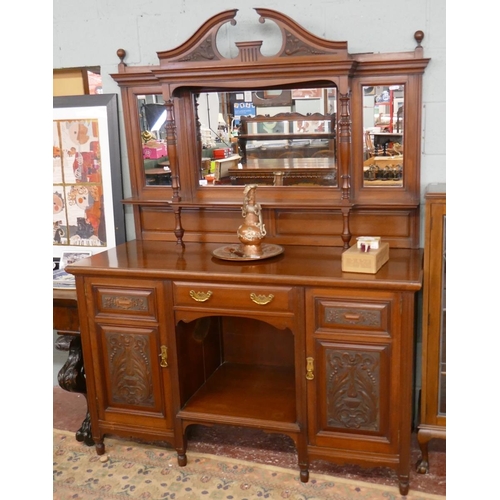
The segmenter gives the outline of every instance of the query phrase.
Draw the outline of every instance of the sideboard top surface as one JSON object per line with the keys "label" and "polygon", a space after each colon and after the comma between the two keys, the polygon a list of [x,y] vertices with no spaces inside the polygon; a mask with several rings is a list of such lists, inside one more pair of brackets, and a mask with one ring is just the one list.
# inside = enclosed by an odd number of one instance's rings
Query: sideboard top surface
{"label": "sideboard top surface", "polygon": [[365,287],[374,289],[419,290],[422,284],[422,262],[423,252],[419,249],[391,249],[389,261],[376,274],[346,273],[341,271],[341,261],[342,249],[337,247],[295,246],[284,246],[284,251],[281,255],[266,259],[242,262],[222,260],[213,256],[212,252],[222,245],[215,243],[187,243],[184,249],[173,242],[145,241],[135,240],[119,245],[112,249],[81,260],[66,269],[74,275],[153,279],[177,279],[214,282],[276,284],[303,286],[338,286],[346,288]]}

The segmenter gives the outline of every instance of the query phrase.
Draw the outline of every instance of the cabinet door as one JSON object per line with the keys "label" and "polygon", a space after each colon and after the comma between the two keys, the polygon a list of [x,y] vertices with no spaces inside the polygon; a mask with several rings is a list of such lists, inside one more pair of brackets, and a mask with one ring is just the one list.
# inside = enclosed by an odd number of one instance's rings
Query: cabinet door
{"label": "cabinet door", "polygon": [[[124,424],[135,424],[140,421],[141,426],[164,429],[172,427],[170,413],[167,409],[166,398],[168,393],[165,389],[165,373],[160,364],[161,346],[159,333],[157,327],[141,327],[107,324],[96,324],[95,337],[99,347],[99,367],[101,384],[97,387],[99,420],[109,422]],[[166,360],[168,364],[168,349]]]}
{"label": "cabinet door", "polygon": [[92,377],[95,382],[95,386],[99,424],[103,429],[114,426],[124,426],[160,432],[172,428],[172,416],[168,342],[163,308],[158,306],[164,302],[162,282],[141,280],[133,284],[129,281],[123,283],[102,279],[87,286],[87,296],[90,297],[93,314],[90,319],[90,338],[92,346]]}
{"label": "cabinet door", "polygon": [[444,192],[440,197],[437,193],[433,193],[426,202],[426,234],[424,267],[422,362],[422,368],[421,423],[445,427],[446,423],[446,198]]}
{"label": "cabinet door", "polygon": [[[399,431],[402,419],[407,418],[400,409],[401,395],[401,384],[405,383],[399,379],[400,355],[399,323],[394,311],[400,311],[400,301],[396,293],[379,291],[375,292],[345,291],[341,293],[310,291],[307,300],[307,365],[314,370],[309,374],[307,388],[309,435],[309,445],[317,447],[334,448],[340,452],[344,450],[348,454],[361,456],[364,452],[387,454],[397,453],[399,446]],[[411,363],[409,368],[411,377]]]}

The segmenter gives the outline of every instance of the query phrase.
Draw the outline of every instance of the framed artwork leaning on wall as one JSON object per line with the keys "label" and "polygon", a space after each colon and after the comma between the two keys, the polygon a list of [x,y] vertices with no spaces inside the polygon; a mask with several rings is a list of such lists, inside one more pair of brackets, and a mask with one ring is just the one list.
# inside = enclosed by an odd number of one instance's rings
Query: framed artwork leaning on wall
{"label": "framed artwork leaning on wall", "polygon": [[95,95],[53,97],[53,257],[60,258],[64,252],[89,250],[93,254],[113,247],[125,241],[124,211],[121,202],[123,196],[118,124],[117,94]]}

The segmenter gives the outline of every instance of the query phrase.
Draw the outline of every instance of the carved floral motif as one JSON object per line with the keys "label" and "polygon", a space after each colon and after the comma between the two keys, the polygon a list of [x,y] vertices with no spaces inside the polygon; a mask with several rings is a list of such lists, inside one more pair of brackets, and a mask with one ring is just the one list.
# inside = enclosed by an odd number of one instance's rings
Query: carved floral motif
{"label": "carved floral motif", "polygon": [[379,406],[380,380],[379,367],[380,355],[376,353],[371,353],[348,350],[339,350],[329,349],[326,354],[327,394],[327,421],[329,426],[333,427],[375,431],[379,430],[380,410]]}
{"label": "carved floral motif", "polygon": [[325,54],[329,52],[317,50],[306,44],[301,40],[288,31],[284,29],[286,40],[285,49],[282,55],[283,56],[311,54]]}
{"label": "carved floral motif", "polygon": [[215,59],[216,55],[213,49],[212,40],[210,36],[194,51],[185,57],[179,60],[182,61],[196,61],[211,60]]}
{"label": "carved floral motif", "polygon": [[109,295],[103,294],[102,299],[102,304],[105,309],[115,309],[126,310],[143,311],[147,311],[148,307],[148,303],[147,298],[143,297],[127,296],[123,296]]}

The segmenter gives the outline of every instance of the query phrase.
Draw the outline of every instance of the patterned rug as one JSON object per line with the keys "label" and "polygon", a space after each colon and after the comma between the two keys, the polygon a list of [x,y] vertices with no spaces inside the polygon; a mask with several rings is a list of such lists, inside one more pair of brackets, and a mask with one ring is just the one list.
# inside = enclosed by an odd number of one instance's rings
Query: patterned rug
{"label": "patterned rug", "polygon": [[397,488],[366,483],[320,474],[310,473],[309,483],[300,483],[299,471],[188,451],[188,465],[179,468],[175,450],[152,445],[111,438],[105,439],[107,461],[101,461],[94,448],[76,441],[73,432],[54,430],[53,460],[54,500],[94,500],[117,499],[158,500],[194,500],[207,499],[228,500],[273,499],[288,500],[386,500],[406,498],[406,500],[445,500],[444,496],[409,491],[408,497],[401,497]]}

